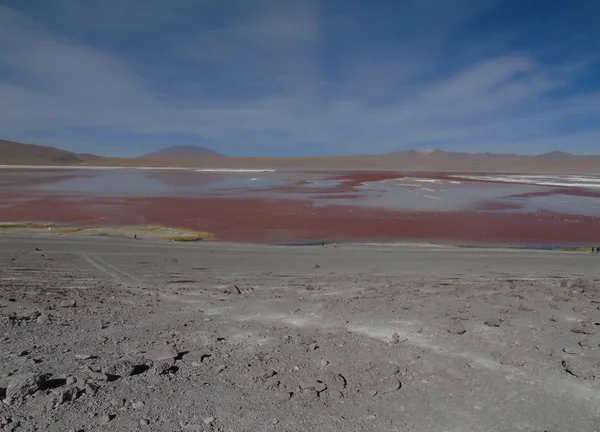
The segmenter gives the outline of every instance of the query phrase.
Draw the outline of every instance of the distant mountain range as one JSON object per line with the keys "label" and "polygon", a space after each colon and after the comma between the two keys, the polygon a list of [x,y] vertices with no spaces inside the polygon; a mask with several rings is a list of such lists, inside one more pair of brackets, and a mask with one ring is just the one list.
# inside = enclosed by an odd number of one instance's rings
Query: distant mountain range
{"label": "distant mountain range", "polygon": [[224,157],[223,155],[211,149],[199,146],[182,145],[178,146],[171,146],[139,157],[142,158],[194,158],[217,157]]}
{"label": "distant mountain range", "polygon": [[74,164],[101,160],[101,157],[89,154],[82,154],[70,152],[53,147],[19,143],[14,141],[0,140],[0,164],[8,165],[21,164],[29,164],[33,165],[44,164]]}
{"label": "distant mountain range", "polygon": [[448,152],[440,149],[425,150],[421,149],[403,151],[380,155],[304,157],[226,157],[211,149],[195,146],[174,146],[141,156],[130,158],[108,158],[71,152],[52,147],[18,143],[12,141],[0,140],[0,165],[37,165],[94,166],[151,167],[185,167],[253,169],[262,168],[280,169],[329,170],[376,170],[409,171],[526,173],[573,173],[600,174],[600,155],[582,156],[557,151],[535,156],[509,154]]}

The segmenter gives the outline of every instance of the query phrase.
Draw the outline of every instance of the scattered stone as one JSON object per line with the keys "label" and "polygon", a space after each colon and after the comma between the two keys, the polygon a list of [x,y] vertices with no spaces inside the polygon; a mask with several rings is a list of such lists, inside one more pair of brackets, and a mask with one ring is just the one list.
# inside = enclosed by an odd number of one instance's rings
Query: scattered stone
{"label": "scattered stone", "polygon": [[80,397],[82,393],[81,389],[73,385],[60,389],[57,402],[57,406],[65,403],[74,401]]}
{"label": "scattered stone", "polygon": [[531,307],[525,304],[526,303],[521,303],[519,307],[519,310],[526,312],[533,312],[536,310]]}
{"label": "scattered stone", "polygon": [[213,417],[208,417],[204,419],[203,418],[203,422],[207,425],[212,425],[215,421],[216,419]]}
{"label": "scattered stone", "polygon": [[19,400],[35,393],[40,390],[44,383],[47,381],[48,375],[42,374],[27,373],[14,376],[11,379],[6,390],[6,398],[10,400]]}
{"label": "scattered stone", "polygon": [[374,397],[375,396],[378,394],[377,390],[369,390],[369,395]]}
{"label": "scattered stone", "polygon": [[499,319],[495,318],[491,318],[491,319],[486,320],[484,324],[489,327],[500,327],[501,323],[501,322]]}
{"label": "scattered stone", "polygon": [[269,378],[265,380],[262,386],[265,390],[274,390],[278,388],[279,388],[280,382],[279,378],[276,374],[275,376]]}
{"label": "scattered stone", "polygon": [[502,351],[504,352],[497,351],[490,353],[494,357],[503,365],[515,367],[522,367],[528,362],[522,358],[519,354],[513,351],[509,350],[510,351]]}
{"label": "scattered stone", "polygon": [[242,294],[242,292],[238,286],[234,284],[233,286],[237,294]]}
{"label": "scattered stone", "polygon": [[169,360],[173,360],[179,357],[179,353],[173,346],[169,345],[165,345],[151,350],[145,354],[145,358],[154,362]]}
{"label": "scattered stone", "polygon": [[393,333],[392,336],[391,340],[392,344],[398,344],[400,341],[400,337],[398,333]]}
{"label": "scattered stone", "polygon": [[317,264],[315,264],[314,267],[316,269],[321,268],[321,266]]}
{"label": "scattered stone", "polygon": [[224,365],[219,365],[217,368],[217,373],[221,373],[227,369],[228,368]]}
{"label": "scattered stone", "polygon": [[278,373],[274,370],[269,368],[255,368],[249,372],[253,378],[256,378],[265,380],[272,377],[276,375]]}
{"label": "scattered stone", "polygon": [[583,351],[578,347],[573,346],[571,347],[567,347],[563,348],[563,352],[574,355],[579,354]]}
{"label": "scattered stone", "polygon": [[583,293],[584,292],[591,290],[593,290],[594,286],[594,283],[588,279],[584,278],[578,278],[573,281],[573,282],[570,287],[572,289],[576,288],[577,289],[581,289]]}
{"label": "scattered stone", "polygon": [[66,385],[73,385],[77,383],[77,379],[78,378],[71,376],[66,379]]}
{"label": "scattered stone", "polygon": [[67,299],[69,300],[62,300],[64,301],[60,302],[59,307],[64,308],[71,308],[76,306],[76,301],[72,299]]}
{"label": "scattered stone", "polygon": [[42,313],[37,317],[36,322],[40,324],[44,324],[50,322],[52,318],[52,315],[47,313]]}
{"label": "scattered stone", "polygon": [[572,333],[580,334],[591,335],[595,334],[595,330],[594,325],[591,321],[585,321],[580,324],[580,325],[576,327],[571,330]]}
{"label": "scattered stone", "polygon": [[313,387],[319,394],[327,389],[327,385],[323,382],[319,380],[318,380],[314,383]]}
{"label": "scattered stone", "polygon": [[108,328],[110,326],[110,322],[104,320],[100,320],[99,323],[98,323],[101,330]]}
{"label": "scattered stone", "polygon": [[321,381],[325,383],[330,390],[330,394],[333,391],[341,391],[346,388],[347,384],[345,377],[338,373],[328,372],[330,373],[326,373]]}
{"label": "scattered stone", "polygon": [[152,372],[156,375],[166,375],[171,373],[175,371],[175,369],[174,365],[169,362],[162,361],[160,362],[154,363],[152,367]]}
{"label": "scattered stone", "polygon": [[133,375],[135,371],[135,366],[128,360],[122,359],[102,368],[102,373],[110,377],[124,377]]}
{"label": "scattered stone", "polygon": [[400,370],[399,366],[391,364],[385,364],[381,369],[382,373],[387,377],[392,377],[396,375],[400,372]]}
{"label": "scattered stone", "polygon": [[141,426],[148,426],[150,423],[148,419],[141,419],[140,422],[139,422]]}
{"label": "scattered stone", "polygon": [[308,401],[313,401],[318,399],[319,398],[319,394],[318,393],[315,389],[311,387],[306,387],[308,388],[302,388],[300,394],[300,396],[303,400]]}
{"label": "scattered stone", "polygon": [[93,382],[89,381],[87,381],[84,386],[85,393],[90,396],[94,396],[97,392],[100,387],[99,385]]}
{"label": "scattered stone", "polygon": [[466,331],[466,329],[460,319],[454,319],[450,326],[448,327],[447,331],[452,334],[463,335]]}
{"label": "scattered stone", "polygon": [[384,381],[381,388],[381,392],[384,394],[391,393],[396,391],[400,389],[402,386],[401,382],[399,380],[395,378],[391,378]]}
{"label": "scattered stone", "polygon": [[329,361],[325,359],[321,359],[320,363],[321,367],[327,367],[329,365]]}
{"label": "scattered stone", "polygon": [[303,345],[307,345],[309,346],[317,343],[317,341],[311,336],[306,334],[302,334],[298,339],[298,344]]}
{"label": "scattered stone", "polygon": [[562,360],[562,365],[565,371],[571,375],[578,378],[586,380],[589,379],[594,379],[600,377],[600,364],[592,362],[581,357],[573,357],[568,359]]}
{"label": "scattered stone", "polygon": [[92,359],[93,357],[92,355],[88,354],[75,354],[75,358],[79,360],[85,360]]}
{"label": "scattered stone", "polygon": [[110,414],[105,414],[101,416],[100,420],[100,424],[105,425],[109,424],[115,417],[114,415]]}
{"label": "scattered stone", "polygon": [[144,402],[140,401],[135,401],[137,402],[132,403],[132,405],[131,405],[133,409],[140,409],[144,407]]}
{"label": "scattered stone", "polygon": [[286,391],[279,391],[275,393],[276,398],[281,401],[286,401],[292,398],[293,393]]}

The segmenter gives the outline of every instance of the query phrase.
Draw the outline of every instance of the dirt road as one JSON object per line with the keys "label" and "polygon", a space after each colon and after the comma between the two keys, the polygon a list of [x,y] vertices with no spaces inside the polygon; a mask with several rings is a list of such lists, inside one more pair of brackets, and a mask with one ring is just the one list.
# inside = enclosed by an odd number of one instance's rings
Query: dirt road
{"label": "dirt road", "polygon": [[177,244],[95,238],[0,237],[0,400],[0,427],[6,430],[298,431],[600,431],[600,257],[578,253],[342,245],[338,248],[265,246],[207,243]]}

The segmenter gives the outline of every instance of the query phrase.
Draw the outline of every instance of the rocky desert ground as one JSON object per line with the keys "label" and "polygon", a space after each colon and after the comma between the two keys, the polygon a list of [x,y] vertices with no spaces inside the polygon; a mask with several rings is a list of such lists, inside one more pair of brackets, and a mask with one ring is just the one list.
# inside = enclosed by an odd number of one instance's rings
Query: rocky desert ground
{"label": "rocky desert ground", "polygon": [[586,253],[352,245],[291,247],[204,243],[183,245],[150,241],[67,237],[7,237],[0,238],[0,425],[1,431],[497,431],[599,431],[600,423],[600,257]]}

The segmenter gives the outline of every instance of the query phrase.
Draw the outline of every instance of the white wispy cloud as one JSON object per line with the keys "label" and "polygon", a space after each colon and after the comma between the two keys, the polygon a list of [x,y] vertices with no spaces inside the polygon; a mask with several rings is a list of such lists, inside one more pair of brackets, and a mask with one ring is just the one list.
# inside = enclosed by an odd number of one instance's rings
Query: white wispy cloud
{"label": "white wispy cloud", "polygon": [[[162,17],[155,1],[139,19],[127,37],[135,36],[135,29],[165,26],[167,45],[156,46],[152,62],[139,60],[134,56],[80,38],[70,37],[13,9],[0,6],[0,129],[5,137],[19,138],[47,132],[56,137],[72,128],[112,131],[135,135],[187,134],[242,154],[252,154],[255,149],[283,153],[304,143],[320,143],[330,153],[360,153],[392,151],[415,146],[433,147],[446,146],[460,150],[543,151],[559,148],[588,149],[600,138],[600,128],[570,128],[570,121],[600,120],[600,94],[567,91],[593,63],[593,58],[549,65],[525,50],[478,56],[476,60],[452,66],[440,64],[449,37],[498,1],[473,2],[406,1],[406,14],[397,18],[409,43],[399,46],[351,46],[339,38],[350,37],[360,18],[343,13],[326,16],[317,2],[280,2],[256,1],[220,26],[174,31],[180,23],[188,23],[192,3],[181,0]],[[114,12],[108,11],[88,19],[97,21],[96,29]],[[331,42],[334,29],[340,50],[324,49]],[[174,83],[190,92],[169,92]],[[135,11],[135,0],[127,0],[127,7]],[[154,69],[170,72],[159,76],[150,72]],[[68,0],[59,1],[65,8],[74,7]],[[103,28],[108,33],[114,23]]]}

